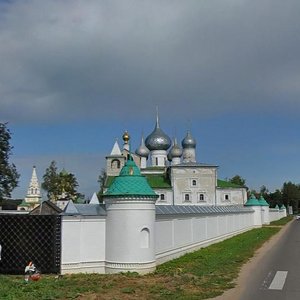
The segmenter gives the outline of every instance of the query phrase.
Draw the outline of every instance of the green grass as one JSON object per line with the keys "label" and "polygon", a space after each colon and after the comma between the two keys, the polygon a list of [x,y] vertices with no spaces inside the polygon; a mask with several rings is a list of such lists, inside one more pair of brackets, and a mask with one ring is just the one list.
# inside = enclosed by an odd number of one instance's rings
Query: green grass
{"label": "green grass", "polygon": [[270,225],[271,226],[282,226],[288,223],[289,222],[294,219],[294,216],[292,215],[288,215],[288,216],[276,221],[271,222]]}
{"label": "green grass", "polygon": [[[249,231],[224,241],[185,255],[181,257],[158,266],[156,272],[142,277],[136,273],[125,273],[113,275],[89,274],[68,275],[57,278],[53,275],[44,275],[40,281],[25,283],[23,276],[8,276],[0,275],[0,300],[11,300],[40,299],[38,300],[71,299],[156,299],[176,299],[187,300],[211,298],[221,294],[228,289],[234,287],[234,281],[237,277],[241,267],[265,241],[280,230],[279,226],[267,226]],[[283,218],[278,225],[282,225],[291,220],[291,218]]]}

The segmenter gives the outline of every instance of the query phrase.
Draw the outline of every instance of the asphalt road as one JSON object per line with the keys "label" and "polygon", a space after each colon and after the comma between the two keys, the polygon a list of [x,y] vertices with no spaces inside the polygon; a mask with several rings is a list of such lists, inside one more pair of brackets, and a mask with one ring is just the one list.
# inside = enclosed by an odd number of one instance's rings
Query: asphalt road
{"label": "asphalt road", "polygon": [[287,229],[277,242],[267,251],[251,273],[246,275],[247,277],[243,284],[244,284],[242,293],[233,300],[300,300],[300,220],[295,220],[290,224],[289,224]]}

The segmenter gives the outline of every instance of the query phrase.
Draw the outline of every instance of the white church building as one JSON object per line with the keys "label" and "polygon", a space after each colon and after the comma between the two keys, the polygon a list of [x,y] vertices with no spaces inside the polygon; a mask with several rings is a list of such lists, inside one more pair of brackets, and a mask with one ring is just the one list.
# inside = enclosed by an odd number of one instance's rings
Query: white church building
{"label": "white church building", "polygon": [[[158,116],[157,116],[155,128],[145,139],[142,137],[140,145],[132,155],[135,162],[140,169],[142,174],[147,178],[148,182],[158,196],[156,203],[158,205],[195,205],[210,206],[246,204],[247,198],[247,191],[245,187],[239,186],[217,178],[218,165],[214,165],[197,162],[196,157],[196,141],[189,130],[181,143],[182,148],[178,145],[176,137],[172,142],[168,135],[166,135],[160,127]],[[122,151],[117,141],[115,143],[110,154],[106,158],[106,167],[107,179],[105,185],[106,190],[110,186],[115,176],[119,175],[120,170],[124,165],[129,154],[130,137],[127,131],[123,135],[123,146]]]}

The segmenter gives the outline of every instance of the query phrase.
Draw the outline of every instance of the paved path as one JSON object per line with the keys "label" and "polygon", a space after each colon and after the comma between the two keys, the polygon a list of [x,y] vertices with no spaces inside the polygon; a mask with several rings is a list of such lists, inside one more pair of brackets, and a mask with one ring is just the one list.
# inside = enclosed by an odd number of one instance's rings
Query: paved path
{"label": "paved path", "polygon": [[286,225],[283,229],[260,248],[252,259],[246,264],[242,268],[238,279],[236,288],[230,290],[226,292],[221,296],[214,298],[216,300],[266,300],[270,299],[275,300],[300,300],[300,221],[292,221]]}

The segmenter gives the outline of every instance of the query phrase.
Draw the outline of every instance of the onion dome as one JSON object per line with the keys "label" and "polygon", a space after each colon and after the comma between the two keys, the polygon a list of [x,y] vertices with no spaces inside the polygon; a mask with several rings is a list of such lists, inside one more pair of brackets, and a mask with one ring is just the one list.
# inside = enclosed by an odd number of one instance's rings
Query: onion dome
{"label": "onion dome", "polygon": [[130,138],[130,136],[127,130],[126,130],[123,135],[122,137],[124,142],[124,143],[128,143],[128,142]]}
{"label": "onion dome", "polygon": [[143,135],[142,138],[140,146],[136,149],[135,153],[140,156],[143,157],[148,158],[149,152],[150,152],[149,150],[145,145]]}
{"label": "onion dome", "polygon": [[186,136],[182,141],[182,147],[185,148],[196,148],[196,141],[192,136],[190,132],[188,131]]}
{"label": "onion dome", "polygon": [[160,129],[159,124],[158,118],[157,116],[156,124],[154,129],[152,133],[146,138],[145,142],[146,146],[150,151],[157,150],[167,150],[170,148],[171,144],[171,139]]}
{"label": "onion dome", "polygon": [[172,159],[176,157],[180,158],[182,156],[183,152],[183,150],[178,146],[176,138],[175,137],[173,144],[173,145],[168,154],[168,160],[171,161],[172,161]]}

